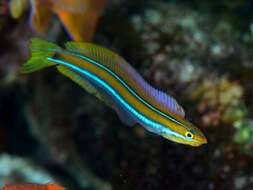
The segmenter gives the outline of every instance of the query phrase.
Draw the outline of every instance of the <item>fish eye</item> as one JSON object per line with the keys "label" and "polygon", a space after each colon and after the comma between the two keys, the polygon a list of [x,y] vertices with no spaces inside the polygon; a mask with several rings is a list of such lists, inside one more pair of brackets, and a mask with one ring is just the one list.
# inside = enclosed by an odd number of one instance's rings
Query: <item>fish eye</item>
{"label": "fish eye", "polygon": [[187,131],[185,134],[185,135],[187,138],[191,138],[192,139],[193,138],[193,134],[191,132]]}

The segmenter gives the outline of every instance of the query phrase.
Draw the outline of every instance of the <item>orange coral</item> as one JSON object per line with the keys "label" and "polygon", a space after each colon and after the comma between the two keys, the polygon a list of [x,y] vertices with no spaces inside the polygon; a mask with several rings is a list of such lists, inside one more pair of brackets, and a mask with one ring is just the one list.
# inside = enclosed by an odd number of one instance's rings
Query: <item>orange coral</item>
{"label": "orange coral", "polygon": [[5,185],[3,189],[4,190],[64,190],[66,189],[58,185],[53,183],[51,184],[35,184],[29,183],[31,184],[27,183],[29,184],[13,184]]}

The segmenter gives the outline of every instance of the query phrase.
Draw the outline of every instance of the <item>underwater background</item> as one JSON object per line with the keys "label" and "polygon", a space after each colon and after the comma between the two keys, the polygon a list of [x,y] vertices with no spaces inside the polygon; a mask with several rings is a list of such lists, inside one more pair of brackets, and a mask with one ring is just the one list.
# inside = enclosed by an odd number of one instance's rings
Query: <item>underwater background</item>
{"label": "underwater background", "polygon": [[[197,190],[218,189],[253,190],[253,24],[253,1],[247,0],[230,1],[226,0],[189,1],[179,0],[54,0],[0,0],[0,7],[0,187],[9,183],[56,183],[73,190],[122,190],[193,189]],[[54,68],[28,75],[20,75],[20,67],[29,57],[28,43],[35,35],[59,44],[63,44],[72,39],[79,41],[90,41],[108,48],[118,53],[128,61],[149,83],[171,95],[185,108],[187,118],[203,131],[208,140],[208,144],[196,148],[171,142],[161,137],[150,133],[140,126],[128,127],[121,122],[114,111],[68,79],[58,74]],[[65,12],[71,12],[71,17],[66,17]]]}

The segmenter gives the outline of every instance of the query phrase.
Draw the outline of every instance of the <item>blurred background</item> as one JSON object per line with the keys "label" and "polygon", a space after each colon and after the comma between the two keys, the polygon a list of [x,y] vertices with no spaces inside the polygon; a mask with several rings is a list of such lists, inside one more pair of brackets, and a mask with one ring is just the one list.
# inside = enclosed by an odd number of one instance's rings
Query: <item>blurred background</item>
{"label": "blurred background", "polygon": [[[129,190],[186,189],[205,190],[210,189],[253,190],[253,25],[253,2],[249,0],[209,0],[205,1],[191,0],[187,1],[181,0],[56,0],[0,0],[0,187],[7,183],[44,183],[55,182],[73,190]],[[175,97],[185,109],[187,118],[199,127],[208,138],[208,144],[197,148],[174,143],[145,131],[141,126],[127,127],[121,122],[115,112],[52,68],[28,75],[20,75],[19,69],[29,56],[28,44],[30,39],[35,36],[44,38],[58,44],[71,40],[94,42],[117,52],[121,55],[151,84]]]}

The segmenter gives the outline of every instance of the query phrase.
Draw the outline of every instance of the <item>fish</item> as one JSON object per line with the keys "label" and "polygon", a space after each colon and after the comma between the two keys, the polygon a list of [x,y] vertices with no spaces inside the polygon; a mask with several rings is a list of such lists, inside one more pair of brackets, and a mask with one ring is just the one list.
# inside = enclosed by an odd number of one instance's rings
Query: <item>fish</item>
{"label": "fish", "polygon": [[54,5],[53,10],[63,24],[66,29],[72,38],[76,41],[87,41],[87,42],[92,40],[95,33],[97,24],[100,17],[103,11],[105,6],[106,6],[107,0],[54,0],[53,3]]}
{"label": "fish", "polygon": [[47,33],[49,27],[52,21],[54,15],[56,15],[65,28],[67,32],[72,39],[76,41],[91,41],[96,30],[96,26],[102,12],[108,0],[10,0],[9,7],[11,16],[15,19],[20,18],[26,10],[30,7],[31,10],[30,23],[32,27],[37,33],[42,34]]}
{"label": "fish", "polygon": [[23,184],[8,184],[3,187],[3,190],[67,190],[63,187],[59,186],[59,185],[54,183],[44,184],[27,183]]}
{"label": "fish", "polygon": [[92,94],[116,111],[121,121],[128,126],[132,126],[138,124],[151,132],[174,142],[197,147],[208,142],[203,133],[194,125],[186,119],[184,110],[173,97],[160,90],[153,87],[147,82],[143,78],[124,58],[110,50],[95,44],[84,42],[76,42],[72,41],[65,43],[63,48],[55,44],[39,38],[32,38],[30,45],[31,57],[21,67],[20,71],[25,74],[34,72],[54,65],[59,72],[76,83],[88,92]]}

